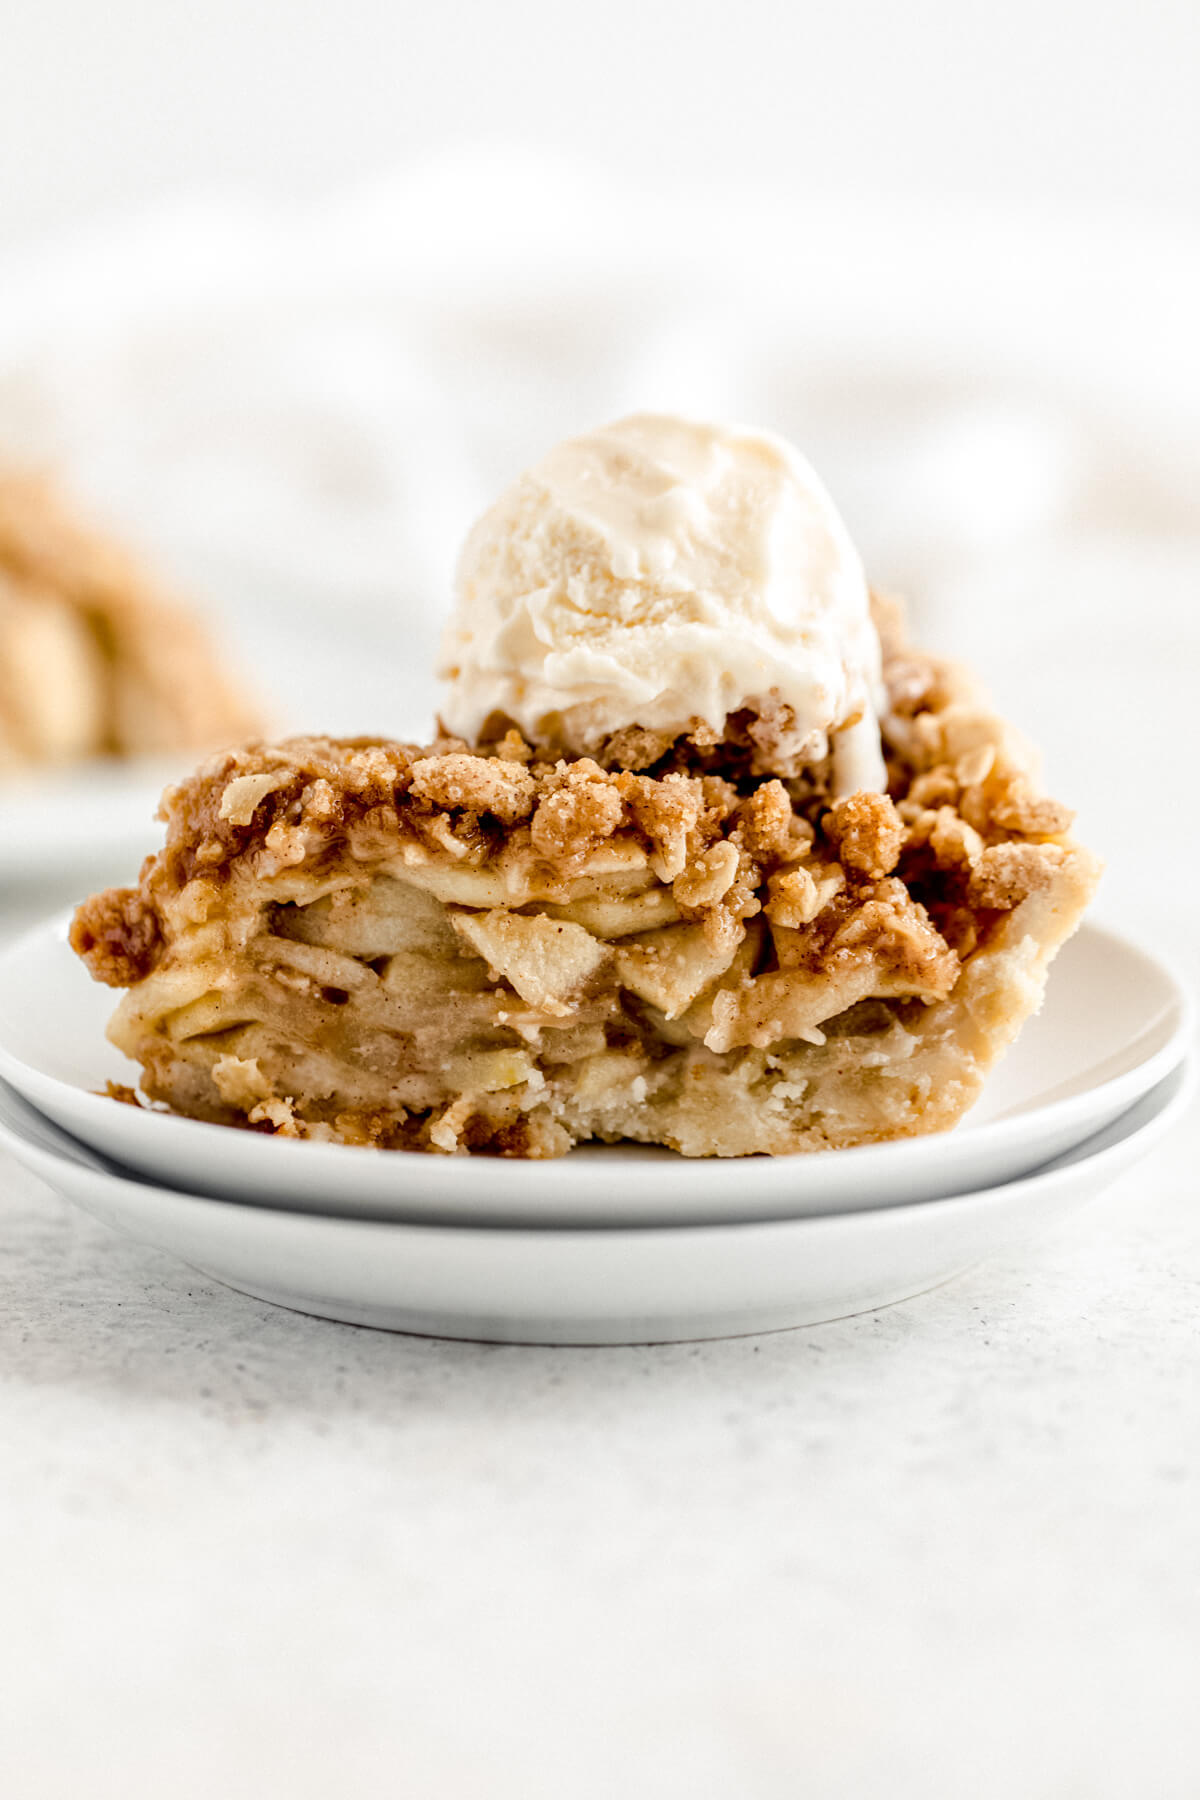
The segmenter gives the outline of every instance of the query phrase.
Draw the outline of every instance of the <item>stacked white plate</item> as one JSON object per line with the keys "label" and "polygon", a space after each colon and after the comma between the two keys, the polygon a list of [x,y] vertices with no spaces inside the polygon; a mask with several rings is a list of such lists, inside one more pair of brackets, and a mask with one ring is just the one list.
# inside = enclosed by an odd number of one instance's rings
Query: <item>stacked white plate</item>
{"label": "stacked white plate", "polygon": [[107,1080],[130,1082],[136,1073],[103,1037],[115,996],[93,984],[68,946],[61,918],[8,947],[0,962],[0,1142],[18,1161],[91,1213],[249,1295],[324,1317],[424,1334],[498,1341],[589,1344],[678,1340],[788,1328],[872,1309],[932,1288],[1043,1227],[1100,1191],[1147,1151],[1189,1101],[1192,1022],[1185,990],[1159,961],[1111,931],[1086,925],[1055,963],[1045,1006],[997,1071],[978,1107],[952,1134],[793,1158],[695,1162],[636,1146],[586,1149],[547,1163],[426,1156],[279,1140],[117,1104],[101,1095]]}

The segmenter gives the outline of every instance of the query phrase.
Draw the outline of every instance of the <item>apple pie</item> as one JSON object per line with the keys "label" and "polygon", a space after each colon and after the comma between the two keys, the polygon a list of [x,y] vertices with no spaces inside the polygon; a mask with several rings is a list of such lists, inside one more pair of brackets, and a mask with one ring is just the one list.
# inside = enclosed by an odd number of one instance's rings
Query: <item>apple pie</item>
{"label": "apple pie", "polygon": [[110,1027],[111,1040],[141,1066],[143,1094],[186,1115],[293,1137],[440,1152],[552,1157],[585,1140],[634,1140],[697,1156],[776,1154],[861,1144],[945,1129],[965,1112],[993,1064],[1040,1001],[1050,959],[1077,923],[1096,883],[1096,862],[1070,837],[1071,813],[1037,791],[1029,756],[959,668],[910,649],[895,608],[876,606],[883,648],[880,718],[887,790],[837,793],[831,756],[777,775],[779,718],[743,710],[718,738],[697,719],[685,733],[619,732],[586,756],[556,756],[511,727],[477,744],[444,736],[428,747],[373,740],[296,739],[222,754],[165,796],[166,843],[133,888],[107,891],[79,907],[71,941],[98,980],[127,989]]}
{"label": "apple pie", "polygon": [[103,755],[134,755],[209,748],[242,739],[257,726],[251,711],[221,669],[217,656],[196,619],[161,594],[126,551],[82,524],[43,480],[28,473],[0,469],[0,772]]}

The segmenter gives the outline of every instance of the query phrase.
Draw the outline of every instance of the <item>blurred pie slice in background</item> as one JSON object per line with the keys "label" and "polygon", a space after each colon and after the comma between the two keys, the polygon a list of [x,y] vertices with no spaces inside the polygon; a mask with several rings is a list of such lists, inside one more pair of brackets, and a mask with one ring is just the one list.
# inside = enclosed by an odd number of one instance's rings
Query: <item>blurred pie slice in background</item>
{"label": "blurred pie slice in background", "polygon": [[259,729],[257,711],[223,671],[217,652],[198,619],[162,590],[126,549],[79,518],[47,478],[0,465],[0,773],[103,756],[133,757],[217,747]]}

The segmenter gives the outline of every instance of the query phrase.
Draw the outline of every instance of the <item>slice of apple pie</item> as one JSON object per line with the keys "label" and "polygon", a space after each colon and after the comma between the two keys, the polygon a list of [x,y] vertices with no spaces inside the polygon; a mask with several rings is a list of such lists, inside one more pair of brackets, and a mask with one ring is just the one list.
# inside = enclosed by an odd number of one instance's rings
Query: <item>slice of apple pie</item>
{"label": "slice of apple pie", "polygon": [[796,1152],[935,1131],[955,1122],[1041,995],[1050,958],[1076,924],[1095,884],[1095,862],[1069,838],[1070,814],[1036,792],[1028,759],[958,670],[908,649],[897,609],[871,603],[855,551],[817,478],[788,445],[762,434],[649,415],[564,444],[499,501],[467,539],[447,646],[446,729],[430,748],[373,740],[298,739],[221,756],[166,796],[167,841],[134,888],[101,894],[79,908],[71,939],[98,979],[127,988],[109,1035],[142,1069],[144,1094],[194,1117],[346,1143],[551,1157],[584,1140],[637,1139],[697,1156]]}
{"label": "slice of apple pie", "polygon": [[515,730],[480,752],[446,739],[427,749],[385,742],[297,740],[219,757],[166,797],[167,842],[134,889],[108,891],[80,907],[71,939],[97,979],[128,988],[109,1033],[142,1068],[144,1093],[192,1116],[292,1135],[396,1147],[550,1157],[585,1139],[636,1139],[698,1156],[801,1151],[935,1131],[955,1122],[1041,995],[1050,957],[1076,924],[1095,883],[1095,862],[1068,837],[1070,814],[1034,791],[1023,756],[955,669],[893,646],[885,665],[888,790],[832,799],[802,779],[727,778],[698,765],[713,753],[679,743],[649,772],[607,769],[591,758],[539,762]]}

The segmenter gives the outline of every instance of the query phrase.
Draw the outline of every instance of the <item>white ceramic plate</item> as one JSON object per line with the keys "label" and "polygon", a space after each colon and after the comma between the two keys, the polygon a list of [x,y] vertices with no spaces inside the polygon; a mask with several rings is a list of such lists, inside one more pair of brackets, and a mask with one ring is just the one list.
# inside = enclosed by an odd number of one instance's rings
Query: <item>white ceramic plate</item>
{"label": "white ceramic plate", "polygon": [[593,1230],[475,1228],[324,1217],[219,1201],[169,1190],[113,1173],[0,1082],[0,1142],[50,1186],[98,1217],[230,1286],[271,1303],[345,1322],[430,1335],[493,1341],[580,1344],[654,1342],[743,1334],[812,1324],[894,1303],[936,1286],[1051,1223],[1110,1183],[1153,1144],[1188,1101],[1192,1072],[1185,1063],[1095,1137],[1035,1176],[966,1196],[855,1214],[731,1225]]}
{"label": "white ceramic plate", "polygon": [[78,870],[99,870],[117,879],[121,871],[137,867],[144,856],[162,842],[162,827],[154,819],[163,787],[183,774],[186,764],[160,759],[96,760],[68,768],[6,777],[0,783],[0,884],[48,882]]}
{"label": "white ceramic plate", "polygon": [[97,1093],[107,1078],[130,1082],[137,1072],[103,1037],[116,995],[92,982],[66,942],[64,920],[39,927],[0,956],[0,1074],[58,1124],[117,1163],[163,1183],[208,1195],[333,1214],[467,1224],[586,1225],[678,1224],[777,1218],[907,1203],[994,1185],[1021,1175],[1086,1139],[1160,1080],[1183,1056],[1191,1031],[1186,995],[1163,966],[1123,939],[1092,925],[1064,948],[1051,976],[1046,1007],[1000,1066],[979,1105],[958,1130],[932,1138],[789,1158],[688,1162],[668,1152],[636,1146],[582,1149],[559,1161],[536,1163],[373,1151],[277,1139],[115,1104]]}

